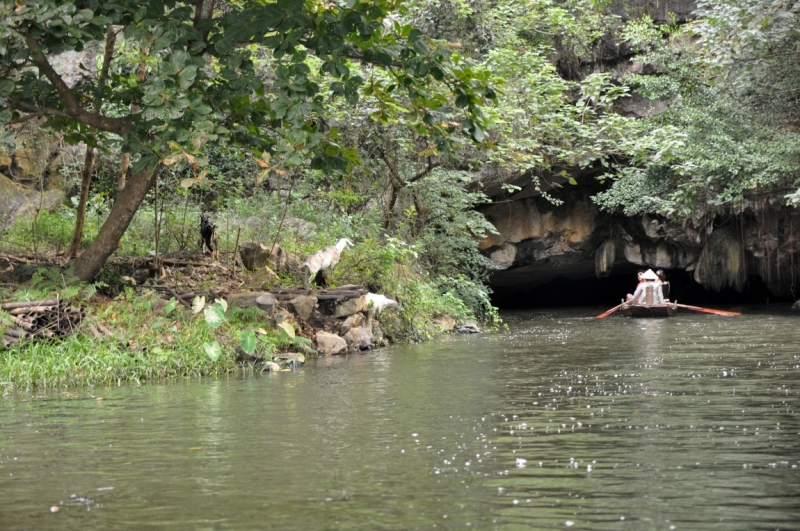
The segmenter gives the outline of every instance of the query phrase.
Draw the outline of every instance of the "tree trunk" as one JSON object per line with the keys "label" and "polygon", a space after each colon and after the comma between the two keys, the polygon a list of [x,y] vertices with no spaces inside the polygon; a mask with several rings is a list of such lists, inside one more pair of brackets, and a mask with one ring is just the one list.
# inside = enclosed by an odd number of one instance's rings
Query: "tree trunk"
{"label": "tree trunk", "polygon": [[107,219],[101,228],[96,239],[75,261],[73,267],[73,273],[79,279],[86,282],[93,281],[109,257],[118,247],[120,239],[125,232],[155,179],[161,165],[157,165],[154,170],[144,169],[133,175],[115,201]]}
{"label": "tree trunk", "polygon": [[82,235],[85,219],[86,209],[91,181],[91,177],[96,159],[96,149],[87,146],[84,165],[82,172],[82,183],[81,192],[76,219],[74,232],[71,244],[66,256],[67,260],[72,259],[78,252]]}
{"label": "tree trunk", "polygon": [[127,172],[129,167],[130,161],[130,153],[123,153],[122,156],[120,171],[116,181],[116,187],[118,192],[120,192],[125,188],[127,176]]}

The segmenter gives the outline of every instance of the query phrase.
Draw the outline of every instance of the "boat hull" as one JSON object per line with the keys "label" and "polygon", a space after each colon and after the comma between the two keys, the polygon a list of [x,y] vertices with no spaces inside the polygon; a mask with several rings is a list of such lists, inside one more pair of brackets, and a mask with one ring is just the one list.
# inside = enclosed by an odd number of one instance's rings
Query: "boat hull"
{"label": "boat hull", "polygon": [[677,306],[674,304],[664,304],[662,305],[629,305],[623,306],[620,310],[621,314],[633,317],[668,317],[674,315],[677,311]]}

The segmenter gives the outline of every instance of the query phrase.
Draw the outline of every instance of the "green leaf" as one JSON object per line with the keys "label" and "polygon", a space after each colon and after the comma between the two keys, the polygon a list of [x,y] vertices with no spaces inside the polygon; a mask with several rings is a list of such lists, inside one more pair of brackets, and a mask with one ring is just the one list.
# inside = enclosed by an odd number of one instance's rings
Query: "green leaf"
{"label": "green leaf", "polygon": [[283,9],[287,14],[291,14],[300,11],[304,5],[304,0],[278,0],[277,4],[279,8]]}
{"label": "green leaf", "polygon": [[197,314],[204,309],[205,305],[205,296],[197,296],[193,299],[192,306],[192,313]]}
{"label": "green leaf", "polygon": [[215,305],[204,308],[204,317],[206,322],[211,328],[215,329],[222,325],[225,321],[224,311],[221,308],[221,307],[215,304]]}
{"label": "green leaf", "polygon": [[203,348],[208,357],[214,362],[218,360],[222,352],[221,345],[216,341],[209,343],[203,343]]}
{"label": "green leaf", "polygon": [[165,307],[165,314],[168,315],[175,310],[175,309],[177,305],[177,300],[173,296],[168,302]]}
{"label": "green leaf", "polygon": [[178,81],[179,85],[182,89],[186,89],[190,87],[194,81],[197,75],[197,66],[189,65],[182,70],[178,76]]}
{"label": "green leaf", "polygon": [[287,111],[291,105],[291,101],[287,98],[278,98],[271,103],[271,107],[275,113],[275,117],[279,119],[283,119],[286,115]]}
{"label": "green leaf", "polygon": [[0,97],[6,96],[14,91],[15,86],[14,82],[8,79],[0,79]]}
{"label": "green leaf", "polygon": [[228,305],[226,300],[224,299],[216,299],[215,301],[215,305],[219,305],[223,312],[226,312],[228,309]]}
{"label": "green leaf", "polygon": [[242,350],[247,354],[251,354],[255,351],[257,343],[257,338],[252,330],[245,330],[241,332],[239,337]]}
{"label": "green leaf", "polygon": [[573,185],[577,185],[578,183],[574,178],[570,177],[568,180],[569,184]]}
{"label": "green leaf", "polygon": [[290,323],[286,322],[282,322],[277,325],[277,326],[284,330],[287,335],[294,340],[295,336],[295,332],[294,328]]}

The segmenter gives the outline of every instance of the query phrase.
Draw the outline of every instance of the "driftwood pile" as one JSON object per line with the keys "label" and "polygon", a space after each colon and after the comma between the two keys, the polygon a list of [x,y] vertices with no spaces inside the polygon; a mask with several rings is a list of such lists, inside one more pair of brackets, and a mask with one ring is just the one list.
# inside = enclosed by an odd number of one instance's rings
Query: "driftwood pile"
{"label": "driftwood pile", "polygon": [[51,300],[43,300],[0,304],[0,308],[8,314],[13,323],[10,328],[0,328],[0,346],[7,347],[18,343],[23,339],[35,337],[51,338],[57,336],[65,336],[78,329],[86,316],[85,309],[78,307],[72,307],[69,301],[55,299]]}

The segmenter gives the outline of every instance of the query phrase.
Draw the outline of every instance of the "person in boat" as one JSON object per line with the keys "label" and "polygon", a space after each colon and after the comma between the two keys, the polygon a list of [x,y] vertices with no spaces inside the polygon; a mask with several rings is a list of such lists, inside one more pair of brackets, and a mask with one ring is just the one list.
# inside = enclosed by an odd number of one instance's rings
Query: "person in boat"
{"label": "person in boat", "polygon": [[[647,282],[642,277],[645,272],[645,270],[639,270],[637,273],[637,281],[638,281],[636,289],[638,290],[639,286]],[[630,293],[626,294],[626,299],[629,303],[630,302],[634,299],[634,295]]]}
{"label": "person in boat", "polygon": [[666,279],[666,273],[660,269],[656,271],[662,294],[662,297],[665,302],[669,301],[670,287],[670,283]]}
{"label": "person in boat", "polygon": [[648,288],[652,293],[652,305],[664,305],[664,299],[658,277],[652,270],[647,270],[642,276],[643,282],[638,285],[635,292],[630,300],[631,304],[638,305],[647,304]]}

